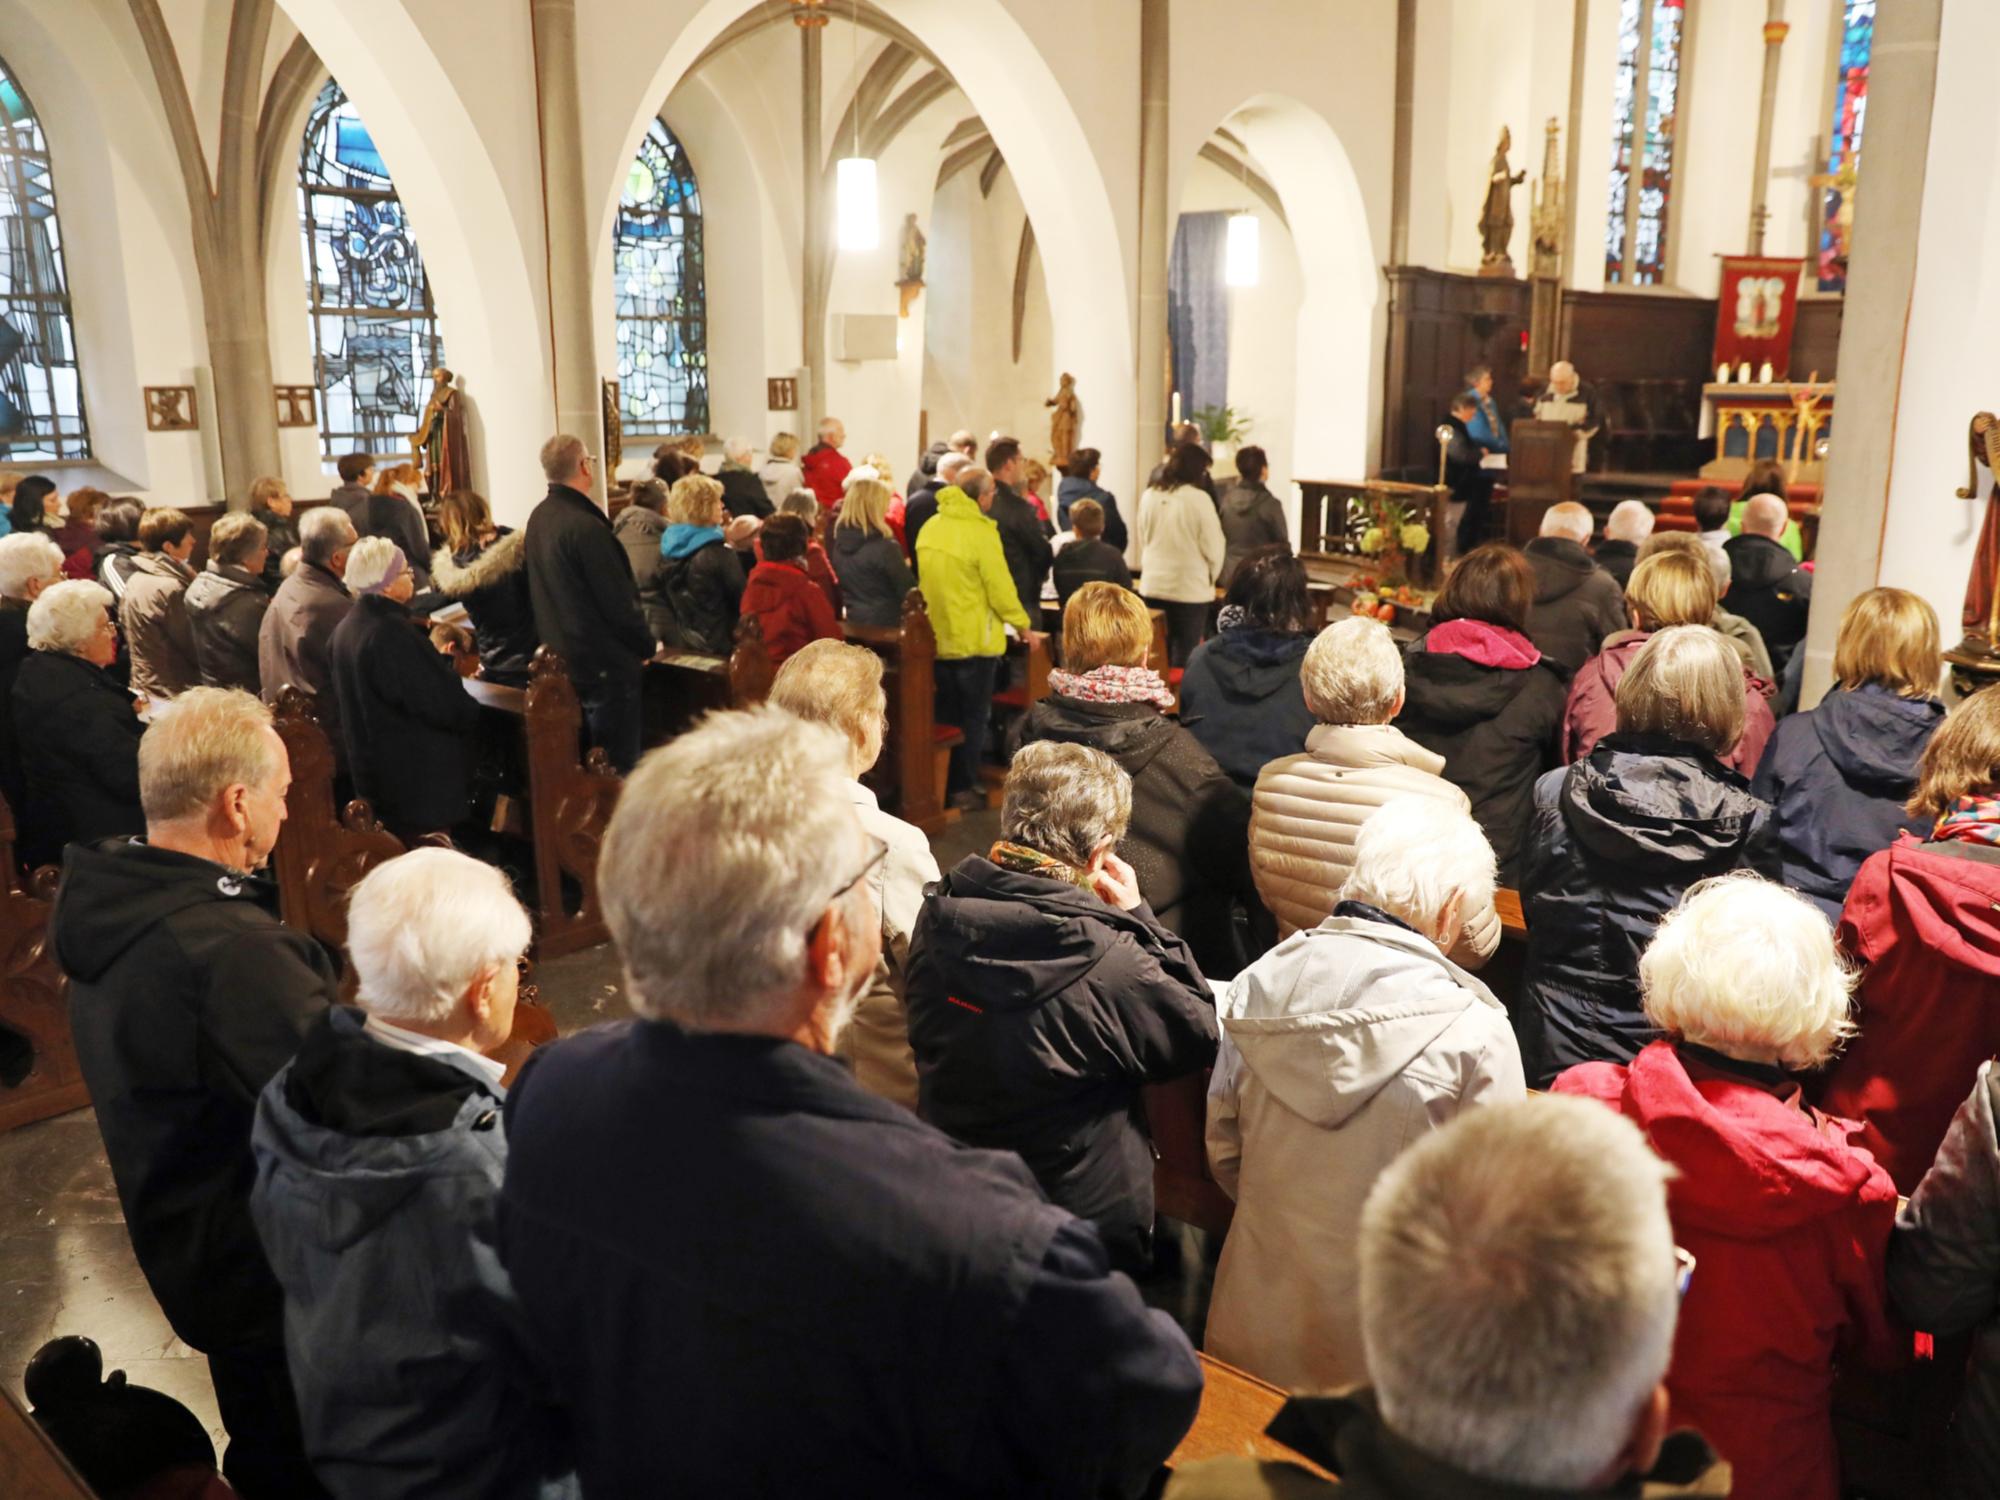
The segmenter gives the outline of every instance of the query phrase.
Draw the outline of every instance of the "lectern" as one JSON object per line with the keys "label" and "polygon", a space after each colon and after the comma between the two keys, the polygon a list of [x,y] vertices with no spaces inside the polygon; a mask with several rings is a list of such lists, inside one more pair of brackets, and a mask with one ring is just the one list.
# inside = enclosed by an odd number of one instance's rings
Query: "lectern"
{"label": "lectern", "polygon": [[1509,428],[1508,491],[1506,506],[1506,539],[1518,547],[1537,536],[1544,513],[1550,506],[1574,499],[1573,449],[1578,439],[1577,428],[1567,423],[1519,419]]}

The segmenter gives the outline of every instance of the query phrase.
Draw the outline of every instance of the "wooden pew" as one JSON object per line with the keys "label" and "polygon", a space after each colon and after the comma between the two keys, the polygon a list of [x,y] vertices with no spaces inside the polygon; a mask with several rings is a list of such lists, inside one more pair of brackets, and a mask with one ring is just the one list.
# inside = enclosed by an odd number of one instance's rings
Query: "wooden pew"
{"label": "wooden pew", "polygon": [[[597,885],[597,863],[603,835],[623,784],[599,747],[579,758],[583,712],[562,659],[543,646],[536,654],[523,706],[527,750],[529,814],[534,851],[540,924],[536,952],[547,959],[608,940]],[[565,888],[565,879],[576,894],[573,901]]]}
{"label": "wooden pew", "polygon": [[728,659],[674,648],[661,648],[647,664],[644,677],[643,742],[649,749],[684,732],[709,711],[753,706],[767,699],[775,672],[766,649],[760,622],[753,618],[738,622],[735,647]]}
{"label": "wooden pew", "polygon": [[18,878],[14,850],[16,832],[11,808],[0,798],[0,1024],[24,1038],[31,1052],[30,1068],[20,1083],[10,1087],[0,1083],[0,1132],[88,1105],[68,1023],[66,981],[48,949],[47,926],[59,871],[49,866],[30,873],[25,884]]}
{"label": "wooden pew", "polygon": [[1205,1354],[1197,1354],[1205,1381],[1195,1422],[1167,1461],[1169,1470],[1211,1458],[1244,1457],[1293,1463],[1322,1479],[1333,1479],[1331,1473],[1267,1435],[1265,1430],[1289,1397],[1281,1388]]}
{"label": "wooden pew", "polygon": [[1521,983],[1525,966],[1527,930],[1519,891],[1502,887],[1495,894],[1495,905],[1502,923],[1501,942],[1478,976],[1517,1020],[1521,999]]}
{"label": "wooden pew", "polygon": [[1205,1138],[1206,1100],[1211,1070],[1206,1070],[1166,1083],[1147,1086],[1143,1092],[1145,1113],[1156,1154],[1154,1180],[1157,1213],[1193,1225],[1216,1237],[1226,1234],[1234,1215],[1234,1202],[1213,1178],[1206,1155]]}
{"label": "wooden pew", "polygon": [[[1053,666],[1047,634],[1040,633],[1032,645],[1019,639],[1008,640],[1006,663],[1002,668],[1009,684],[993,693],[992,702],[995,707],[1011,712],[1024,712],[1050,694],[1049,679]],[[1005,768],[988,764],[980,769],[981,782],[989,805],[998,807],[1005,778]],[[1022,678],[1018,683],[1012,681],[1013,661],[1024,658],[1025,666]],[[1007,743],[1005,734],[989,739],[989,745]]]}
{"label": "wooden pew", "polygon": [[[82,1480],[56,1446],[15,1397],[11,1389],[0,1387],[0,1494],[11,1500],[95,1500],[95,1492]],[[9,1386],[14,1375],[9,1371]]]}
{"label": "wooden pew", "polygon": [[940,731],[935,723],[935,678],[936,640],[922,592],[914,587],[904,597],[898,628],[843,624],[846,641],[875,651],[884,660],[884,686],[888,707],[888,728],[881,757],[865,779],[885,807],[929,834],[956,820],[958,814],[944,806],[944,768],[951,748],[963,738],[957,730]]}

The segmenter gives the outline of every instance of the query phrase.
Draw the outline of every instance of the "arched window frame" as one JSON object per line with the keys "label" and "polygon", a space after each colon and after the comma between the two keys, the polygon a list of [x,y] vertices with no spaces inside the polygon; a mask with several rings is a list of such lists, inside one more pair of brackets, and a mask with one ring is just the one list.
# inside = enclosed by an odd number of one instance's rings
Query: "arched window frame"
{"label": "arched window frame", "polygon": [[685,149],[662,120],[654,118],[630,167],[614,231],[613,268],[619,407],[624,432],[635,435],[706,434],[709,424],[703,224],[698,179]]}
{"label": "arched window frame", "polygon": [[[1687,95],[1686,46],[1691,0],[1620,0],[1616,70],[1613,92],[1613,136],[1605,234],[1605,283],[1629,286],[1664,284],[1668,278],[1678,127]],[[1640,191],[1630,191],[1635,174]]]}
{"label": "arched window frame", "polygon": [[1829,132],[1820,171],[1823,177],[1840,180],[1815,184],[1816,199],[1813,216],[1816,283],[1821,292],[1843,292],[1846,287],[1846,268],[1840,237],[1834,223],[1859,169],[1877,0],[1834,0],[1833,61],[1826,118]]}
{"label": "arched window frame", "polygon": [[[311,108],[301,140],[298,177],[302,236],[323,464],[355,451],[388,452],[406,448],[429,396],[428,370],[446,362],[436,312],[420,252],[390,175],[362,121],[336,80],[328,79]],[[357,353],[368,361],[357,369]]]}
{"label": "arched window frame", "polygon": [[92,457],[50,150],[36,112],[11,68],[0,58],[0,460],[7,462],[86,462]]}

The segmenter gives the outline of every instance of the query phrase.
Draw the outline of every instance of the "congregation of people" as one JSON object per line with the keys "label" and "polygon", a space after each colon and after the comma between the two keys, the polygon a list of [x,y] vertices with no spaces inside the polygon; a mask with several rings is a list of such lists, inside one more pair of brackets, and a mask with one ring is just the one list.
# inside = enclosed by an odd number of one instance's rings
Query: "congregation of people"
{"label": "congregation of people", "polygon": [[[207,1358],[229,1443],[221,1471],[246,1496],[1146,1495],[1198,1415],[1203,1352],[1294,1393],[1271,1432],[1362,1499],[1700,1494],[1839,1500],[1836,1380],[1975,1331],[1945,1494],[2000,1491],[2000,697],[1943,703],[1939,620],[1916,594],[1878,586],[1841,613],[1831,692],[1797,709],[1811,582],[1779,478],[1700,497],[1696,532],[1660,532],[1645,504],[1552,506],[1526,547],[1485,540],[1482,482],[1469,478],[1457,555],[1417,635],[1353,614],[1323,627],[1263,450],[1242,447],[1224,484],[1197,433],[1180,430],[1127,512],[1087,448],[1052,473],[1004,433],[932,444],[905,483],[828,418],[813,444],[670,443],[613,518],[591,498],[599,457],[572,435],[542,447],[544,496],[515,531],[470,491],[423,500],[415,467],[350,454],[329,503],[301,506],[269,480],[199,538],[186,513],[18,478],[0,551],[0,767],[27,863],[62,862],[49,938],[134,1253],[176,1336]],[[461,677],[525,684],[540,647],[559,655],[622,790],[601,844],[597,882],[633,1014],[541,1047],[510,1086],[489,1054],[509,1037],[533,924],[503,870],[450,843],[470,816],[477,707]],[[354,885],[342,954],[279,922],[263,869],[283,829],[290,769],[270,706],[286,688],[307,696],[352,787],[412,849]],[[997,840],[950,866],[864,782],[890,735],[883,657],[848,633],[890,628],[920,605],[930,622],[953,808],[999,807]],[[1184,1328],[1141,1296],[1175,1265],[1156,1199],[1149,1089],[1206,1078],[1205,1165],[1233,1206],[1203,1327]],[[661,652],[725,658],[752,634],[776,670],[769,697],[645,748],[641,674]],[[1335,1492],[1301,1469],[1234,1456],[1177,1469],[1175,1500]],[[1455,467],[1506,442],[1486,380],[1454,408]],[[1517,985],[1489,984],[1511,892],[1525,927]],[[1005,707],[1024,650],[1049,655],[1047,695]]]}

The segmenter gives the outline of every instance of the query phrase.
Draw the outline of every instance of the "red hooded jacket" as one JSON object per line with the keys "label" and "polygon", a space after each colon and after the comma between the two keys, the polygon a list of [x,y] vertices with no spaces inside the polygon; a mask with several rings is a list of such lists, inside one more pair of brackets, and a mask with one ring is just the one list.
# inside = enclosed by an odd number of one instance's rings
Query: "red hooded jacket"
{"label": "red hooded jacket", "polygon": [[842,630],[824,593],[797,562],[759,562],[750,572],[740,604],[741,618],[758,618],[770,661],[774,668],[815,639],[841,639]]}
{"label": "red hooded jacket", "polygon": [[801,466],[806,485],[814,492],[831,524],[844,498],[843,482],[853,467],[850,461],[836,449],[822,443],[814,446],[802,459]]}
{"label": "red hooded jacket", "polygon": [[[1587,756],[1599,740],[1617,730],[1615,695],[1617,685],[1652,632],[1633,630],[1608,637],[1599,653],[1589,659],[1571,682],[1561,734],[1560,757],[1565,765]],[[1753,778],[1776,725],[1768,700],[1773,688],[1745,668],[1745,710],[1743,736],[1722,762],[1747,778]]]}
{"label": "red hooded jacket", "polygon": [[1824,1108],[1863,1123],[1859,1142],[1874,1153],[1902,1192],[1912,1192],[1933,1160],[1959,1103],[1970,1093],[1982,1063],[2000,1053],[2000,848],[1964,843],[1927,843],[1904,833],[1895,844],[1865,860],[1850,890],[1836,934],[1842,950],[1866,967],[1858,994],[1860,1030],[1820,1092]]}
{"label": "red hooded jacket", "polygon": [[1891,1359],[1895,1343],[1885,1313],[1884,1262],[1897,1204],[1895,1190],[1880,1166],[1848,1140],[1854,1126],[1777,1096],[1755,1083],[1662,1041],[1649,1044],[1629,1066],[1590,1062],[1568,1070],[1555,1081],[1554,1091],[1597,1098],[1641,1126],[1656,1151],[1680,1171],[1669,1187],[1669,1209],[1677,1241],[1698,1261],[1682,1305],[1668,1381],[1674,1425],[1694,1425],[1734,1467],[1734,1493],[1763,1500],[1838,1500],[1839,1469],[1830,1411],[1835,1351],[1856,1348],[1872,1362]]}

